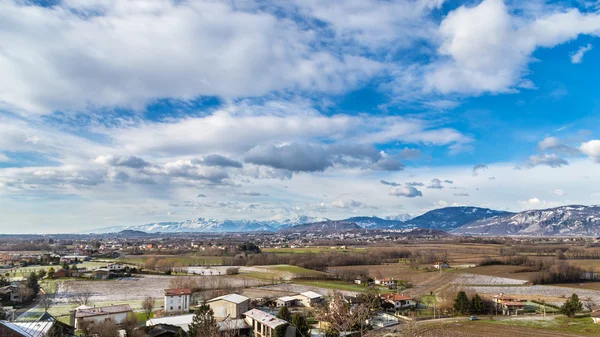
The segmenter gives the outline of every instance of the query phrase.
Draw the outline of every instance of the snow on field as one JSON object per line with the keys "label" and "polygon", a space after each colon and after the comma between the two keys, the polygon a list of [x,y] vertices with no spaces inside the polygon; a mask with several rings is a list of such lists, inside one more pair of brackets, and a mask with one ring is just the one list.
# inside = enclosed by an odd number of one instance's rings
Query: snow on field
{"label": "snow on field", "polygon": [[534,285],[532,286],[469,286],[469,288],[475,292],[485,294],[497,294],[501,293],[509,295],[535,296],[546,297],[560,297],[569,298],[574,292],[578,295],[580,299],[585,299],[590,298],[596,302],[600,302],[600,290],[579,289],[575,288],[552,286],[538,285]]}
{"label": "snow on field", "polygon": [[523,280],[492,276],[485,275],[471,274],[463,274],[453,281],[452,284],[459,285],[522,285],[527,283],[527,281]]}
{"label": "snow on field", "polygon": [[[91,292],[90,302],[104,302],[130,300],[142,300],[148,296],[158,298],[164,296],[164,289],[169,288],[169,284],[172,279],[179,276],[144,275],[142,276],[100,281],[96,280],[86,280],[66,281],[58,284],[56,302],[67,302],[74,300],[75,294],[81,293],[87,291]],[[228,287],[242,287],[257,286],[263,284],[260,280],[246,279],[234,276],[192,276],[198,279],[206,289],[212,289]]]}

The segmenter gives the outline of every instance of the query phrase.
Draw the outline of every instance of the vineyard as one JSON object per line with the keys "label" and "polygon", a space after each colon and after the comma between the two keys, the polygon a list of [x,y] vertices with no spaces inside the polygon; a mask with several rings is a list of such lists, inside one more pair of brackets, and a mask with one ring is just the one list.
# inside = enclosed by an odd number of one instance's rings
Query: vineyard
{"label": "vineyard", "polygon": [[523,285],[527,283],[527,281],[523,280],[514,279],[494,276],[473,274],[463,274],[453,281],[452,284],[457,285],[479,285],[484,286],[491,285],[489,286],[498,285]]}

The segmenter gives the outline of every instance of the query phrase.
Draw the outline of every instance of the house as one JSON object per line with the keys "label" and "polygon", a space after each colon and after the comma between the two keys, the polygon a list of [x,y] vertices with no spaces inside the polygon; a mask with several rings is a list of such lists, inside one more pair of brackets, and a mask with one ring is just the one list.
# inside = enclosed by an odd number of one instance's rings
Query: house
{"label": "house", "polygon": [[157,318],[153,318],[146,321],[146,326],[148,327],[152,326],[165,325],[177,326],[187,332],[189,324],[191,324],[193,320],[194,314],[184,314],[186,315],[169,316]]}
{"label": "house", "polygon": [[164,302],[164,307],[165,313],[169,314],[178,312],[179,313],[185,312],[189,312],[192,290],[185,288],[178,288],[174,289],[165,289]]}
{"label": "house", "polygon": [[242,313],[248,311],[250,299],[244,296],[236,294],[230,294],[211,299],[206,304],[213,310],[215,318],[223,320],[228,318],[233,319],[237,319],[241,318]]}
{"label": "house", "polygon": [[413,308],[417,306],[416,300],[415,302],[412,298],[413,297],[406,296],[402,294],[385,294],[380,298],[384,301],[393,304],[396,310],[400,309],[404,309]]}
{"label": "house", "polygon": [[275,302],[277,307],[290,307],[295,306],[298,299],[294,297],[288,296],[278,298]]}
{"label": "house", "polygon": [[501,305],[503,315],[510,315],[514,314],[515,315],[522,314],[524,313],[525,303],[523,302],[508,301],[504,301]]}
{"label": "house", "polygon": [[296,337],[296,330],[293,326],[289,326],[288,322],[270,314],[257,309],[253,309],[243,313],[244,319],[251,328],[254,337],[272,337],[276,336],[276,329],[287,325],[285,337]]}
{"label": "house", "polygon": [[[146,329],[147,333],[152,336],[147,327],[161,327],[155,332],[157,333],[166,329],[170,331],[180,329],[184,332],[186,337],[189,327],[189,326],[193,321],[194,314],[185,314],[187,315],[170,316],[158,318],[153,318],[146,321]],[[220,331],[221,331],[225,334],[235,331],[235,336],[240,337],[251,336],[251,329],[244,319],[228,319],[223,321],[217,322]],[[165,334],[159,336],[170,336],[167,331]]]}
{"label": "house", "polygon": [[244,319],[229,319],[224,321],[216,323],[219,327],[219,331],[223,334],[227,336],[233,335],[237,337],[247,337],[251,336],[252,329],[251,328]]}
{"label": "house", "polygon": [[384,278],[382,279],[375,279],[374,282],[377,285],[385,286],[387,287],[391,287],[395,285],[396,283],[396,281],[392,278]]}
{"label": "house", "polygon": [[116,276],[116,273],[115,273],[107,268],[99,268],[92,271],[92,277],[93,279],[104,280]]}
{"label": "house", "polygon": [[593,321],[594,324],[600,324],[600,306],[595,306],[591,308],[591,317]]}
{"label": "house", "polygon": [[23,301],[20,286],[18,283],[14,282],[11,284],[0,288],[0,297],[4,297],[7,299],[11,302],[19,303]]}
{"label": "house", "polygon": [[121,271],[125,269],[124,265],[121,263],[110,263],[112,264],[108,264],[107,269],[110,271]]}
{"label": "house", "polygon": [[5,337],[44,337],[48,335],[67,337],[75,336],[73,327],[59,321],[51,315],[47,313],[43,313],[38,319],[26,321],[18,321],[11,322],[0,320],[0,336]]}
{"label": "house", "polygon": [[186,337],[188,336],[187,332],[181,327],[173,325],[168,324],[164,324],[160,324],[154,325],[141,328],[145,334],[151,337]]}
{"label": "house", "polygon": [[71,312],[71,324],[78,330],[85,323],[93,323],[102,322],[108,319],[112,319],[117,323],[123,322],[132,311],[131,307],[127,304],[122,304],[120,305],[114,305],[103,307],[80,306]]}
{"label": "house", "polygon": [[502,294],[496,295],[495,294],[492,298],[493,302],[496,303],[497,307],[499,307],[502,303],[507,302],[511,302],[515,301],[515,298],[501,293]]}
{"label": "house", "polygon": [[433,265],[435,269],[447,269],[451,268],[449,264],[445,261],[438,261]]}
{"label": "house", "polygon": [[323,296],[315,292],[309,291],[292,296],[295,298],[300,302],[300,304],[306,307],[311,307],[322,303],[323,301]]}

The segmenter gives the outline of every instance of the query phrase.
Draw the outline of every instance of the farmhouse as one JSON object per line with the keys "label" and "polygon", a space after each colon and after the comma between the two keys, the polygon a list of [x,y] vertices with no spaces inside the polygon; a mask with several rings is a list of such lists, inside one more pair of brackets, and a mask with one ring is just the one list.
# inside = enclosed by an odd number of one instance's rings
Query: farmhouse
{"label": "farmhouse", "polygon": [[406,296],[402,294],[386,294],[381,297],[383,301],[393,304],[395,309],[402,309],[411,308],[416,306],[416,302],[411,298],[413,297]]}
{"label": "farmhouse", "polygon": [[513,315],[523,314],[524,312],[525,304],[524,302],[504,301],[501,305],[503,315],[510,315],[515,314]]}
{"label": "farmhouse", "polygon": [[244,312],[248,311],[250,299],[244,296],[236,294],[230,294],[222,296],[207,301],[207,305],[213,310],[215,318],[223,320],[228,318],[232,319],[234,318],[239,319]]}
{"label": "farmhouse", "polygon": [[116,323],[120,323],[126,319],[128,314],[133,311],[128,304],[122,304],[120,305],[114,305],[103,307],[80,306],[71,312],[71,323],[77,330],[81,327],[83,323],[93,322],[95,323],[104,321],[108,319],[113,319]]}
{"label": "farmhouse", "polygon": [[12,302],[22,302],[23,300],[18,283],[13,283],[11,284],[0,288],[0,294],[5,296]]}
{"label": "farmhouse", "polygon": [[[270,314],[256,309],[251,310],[243,313],[246,323],[250,326],[255,337],[271,337],[276,336],[276,329],[290,324],[286,321],[278,318]],[[285,335],[287,337],[296,337],[296,329],[292,326],[288,326]]]}
{"label": "farmhouse", "polygon": [[165,313],[169,313],[168,314],[177,312],[181,313],[184,312],[188,312],[190,308],[190,302],[192,293],[192,289],[180,288],[175,289],[166,289],[164,297],[164,307]]}
{"label": "farmhouse", "polygon": [[447,269],[451,268],[449,264],[445,261],[439,261],[434,264],[434,268],[439,269]]}
{"label": "farmhouse", "polygon": [[385,278],[381,279],[375,279],[374,282],[377,285],[385,286],[387,287],[391,287],[395,285],[396,281],[392,278]]}
{"label": "farmhouse", "polygon": [[307,307],[311,307],[318,304],[322,303],[323,299],[323,296],[315,292],[309,291],[292,296],[296,299],[304,306]]}
{"label": "farmhouse", "polygon": [[278,298],[275,302],[277,307],[290,307],[295,306],[298,300],[294,297],[288,296]]}

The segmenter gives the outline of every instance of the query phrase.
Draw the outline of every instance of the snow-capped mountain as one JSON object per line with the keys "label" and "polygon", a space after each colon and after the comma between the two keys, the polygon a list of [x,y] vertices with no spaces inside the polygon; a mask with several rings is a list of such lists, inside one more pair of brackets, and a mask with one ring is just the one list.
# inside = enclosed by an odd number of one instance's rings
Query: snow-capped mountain
{"label": "snow-capped mountain", "polygon": [[406,222],[412,219],[413,218],[410,214],[406,213],[402,213],[400,214],[391,216],[387,216],[383,218],[386,220],[392,220]]}
{"label": "snow-capped mountain", "polygon": [[547,209],[539,210],[531,210],[512,214],[500,215],[474,221],[454,230],[453,233],[471,235],[516,235],[539,236],[550,236],[554,235],[567,236],[600,236],[600,206],[593,206],[571,205]]}
{"label": "snow-capped mountain", "polygon": [[501,215],[511,215],[515,213],[493,210],[485,208],[473,207],[446,207],[433,210],[416,217],[406,222],[407,225],[411,225],[420,228],[428,228],[449,231],[475,221]]}
{"label": "snow-capped mountain", "polygon": [[[371,217],[362,216],[360,217],[352,217],[344,220],[344,221],[351,222],[356,224],[362,228],[367,229],[392,229],[405,228],[406,226],[403,221],[387,219],[383,219],[375,216]],[[413,226],[407,226],[412,228]]]}

